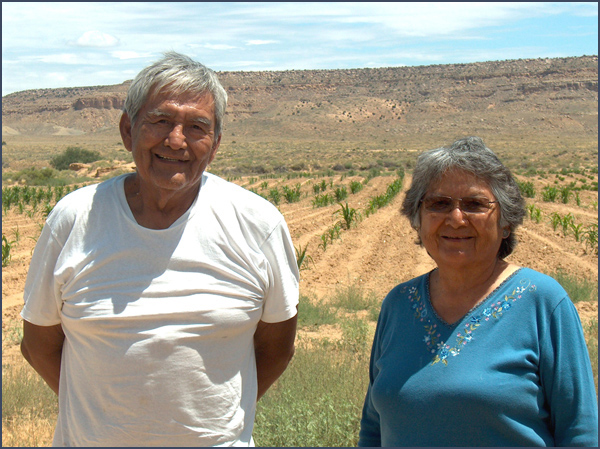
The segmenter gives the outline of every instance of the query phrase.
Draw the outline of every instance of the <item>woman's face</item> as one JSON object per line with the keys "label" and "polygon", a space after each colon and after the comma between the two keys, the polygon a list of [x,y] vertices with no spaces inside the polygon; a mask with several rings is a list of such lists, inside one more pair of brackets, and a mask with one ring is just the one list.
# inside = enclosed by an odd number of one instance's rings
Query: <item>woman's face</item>
{"label": "woman's face", "polygon": [[452,197],[452,211],[428,211],[423,202],[420,208],[420,225],[419,234],[424,247],[440,268],[466,269],[473,267],[478,267],[495,262],[502,239],[503,229],[499,226],[500,212],[498,203],[489,204],[489,209],[485,208],[483,212],[471,213],[462,211],[456,199],[461,198],[476,198],[487,204],[486,200],[497,201],[488,184],[470,173],[456,169],[446,173],[436,182],[432,184],[424,197],[424,201],[439,196]]}

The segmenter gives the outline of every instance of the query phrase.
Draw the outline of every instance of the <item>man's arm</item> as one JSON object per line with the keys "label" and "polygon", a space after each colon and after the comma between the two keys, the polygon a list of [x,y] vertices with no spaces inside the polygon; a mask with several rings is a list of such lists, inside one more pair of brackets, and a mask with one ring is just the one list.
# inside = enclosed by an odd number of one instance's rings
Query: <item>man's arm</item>
{"label": "man's arm", "polygon": [[294,345],[297,322],[297,315],[286,321],[275,323],[268,323],[259,321],[254,337],[254,343],[257,369],[258,387],[257,402],[268,389],[281,375],[285,370],[294,353],[295,349]]}
{"label": "man's arm", "polygon": [[37,326],[25,320],[23,322],[23,338],[21,344],[21,351],[24,357],[29,363],[41,376],[54,392],[58,395],[62,350],[65,336],[61,325],[47,326]]}

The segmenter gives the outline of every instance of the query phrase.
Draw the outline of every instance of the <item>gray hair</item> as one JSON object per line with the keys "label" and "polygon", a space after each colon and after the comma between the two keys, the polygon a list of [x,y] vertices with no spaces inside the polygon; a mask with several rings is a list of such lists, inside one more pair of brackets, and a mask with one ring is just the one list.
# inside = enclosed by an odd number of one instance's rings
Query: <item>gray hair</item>
{"label": "gray hair", "polygon": [[168,92],[176,95],[183,94],[201,95],[209,92],[214,99],[215,122],[215,136],[221,135],[227,100],[227,94],[214,71],[184,55],[174,52],[166,52],[162,59],[143,69],[135,78],[129,88],[125,102],[123,112],[128,115],[133,125],[139,112],[147,100],[151,92]]}
{"label": "gray hair", "polygon": [[509,236],[503,239],[499,250],[498,257],[503,258],[511,254],[517,243],[513,231],[521,224],[526,213],[525,208],[525,203],[517,183],[508,168],[504,166],[493,152],[487,148],[480,137],[469,137],[455,141],[450,147],[442,147],[424,152],[418,158],[413,174],[411,185],[405,196],[400,212],[409,219],[412,227],[418,231],[420,224],[420,203],[433,183],[440,179],[443,174],[452,169],[458,169],[469,172],[487,183],[497,200],[500,208],[500,227],[508,226],[511,232]]}

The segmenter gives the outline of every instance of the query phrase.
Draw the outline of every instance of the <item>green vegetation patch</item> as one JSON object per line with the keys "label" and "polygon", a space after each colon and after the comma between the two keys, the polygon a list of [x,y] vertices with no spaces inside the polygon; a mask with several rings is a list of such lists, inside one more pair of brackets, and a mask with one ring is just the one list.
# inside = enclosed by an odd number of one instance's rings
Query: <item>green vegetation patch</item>
{"label": "green vegetation patch", "polygon": [[71,163],[91,163],[100,160],[102,155],[97,151],[92,151],[77,147],[68,147],[64,152],[51,158],[50,163],[51,166],[58,170],[68,170]]}

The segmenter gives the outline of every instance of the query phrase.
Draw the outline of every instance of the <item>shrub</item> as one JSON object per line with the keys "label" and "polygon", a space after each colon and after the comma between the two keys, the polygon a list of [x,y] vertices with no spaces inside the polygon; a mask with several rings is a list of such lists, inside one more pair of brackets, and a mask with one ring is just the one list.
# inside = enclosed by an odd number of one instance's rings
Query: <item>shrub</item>
{"label": "shrub", "polygon": [[99,160],[101,157],[99,152],[87,150],[79,147],[68,147],[64,152],[51,158],[50,163],[51,166],[58,170],[67,170],[71,163],[90,163]]}

